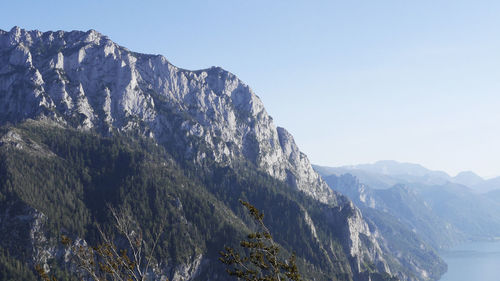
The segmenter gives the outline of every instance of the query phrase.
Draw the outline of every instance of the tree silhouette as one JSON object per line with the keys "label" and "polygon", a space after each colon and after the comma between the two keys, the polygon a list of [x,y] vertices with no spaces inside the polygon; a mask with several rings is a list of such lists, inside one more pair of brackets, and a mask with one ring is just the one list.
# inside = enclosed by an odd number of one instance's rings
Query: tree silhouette
{"label": "tree silhouette", "polygon": [[243,249],[244,254],[241,254],[232,247],[225,247],[225,251],[221,251],[219,260],[227,266],[226,272],[231,276],[235,276],[238,280],[253,281],[282,281],[289,280],[298,281],[302,280],[295,262],[295,254],[292,254],[286,261],[279,258],[280,247],[274,241],[270,232],[263,222],[264,214],[248,202],[241,200],[239,201],[249,212],[251,216],[257,224],[258,230],[248,235],[246,240],[241,240],[240,245]]}

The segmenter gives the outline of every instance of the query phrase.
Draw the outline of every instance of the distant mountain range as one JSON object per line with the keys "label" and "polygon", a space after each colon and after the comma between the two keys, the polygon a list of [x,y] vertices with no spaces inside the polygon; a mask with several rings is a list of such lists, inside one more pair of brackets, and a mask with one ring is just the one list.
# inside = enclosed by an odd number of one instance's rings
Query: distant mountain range
{"label": "distant mountain range", "polygon": [[323,175],[341,175],[347,173],[354,175],[362,182],[373,188],[380,189],[384,189],[389,188],[396,184],[400,183],[404,184],[408,183],[435,184],[440,185],[449,182],[463,185],[469,187],[473,192],[480,193],[485,193],[493,190],[500,189],[500,177],[496,177],[491,179],[484,179],[473,172],[469,171],[461,172],[453,177],[442,171],[434,171],[426,168],[419,164],[405,163],[389,160],[384,160],[369,164],[362,164],[356,165],[335,167],[313,166],[315,170],[319,172]]}
{"label": "distant mountain range", "polygon": [[[331,188],[344,194],[352,200],[362,209],[364,214],[369,217],[380,212],[396,218],[428,244],[436,249],[445,248],[455,245],[461,241],[470,240],[493,239],[500,236],[500,198],[498,189],[487,193],[478,193],[478,187],[493,182],[498,179],[486,181],[471,172],[464,172],[452,177],[443,172],[429,170],[420,165],[390,161],[380,161],[372,164],[338,167],[328,167],[314,166]],[[469,188],[466,184],[474,186]]]}

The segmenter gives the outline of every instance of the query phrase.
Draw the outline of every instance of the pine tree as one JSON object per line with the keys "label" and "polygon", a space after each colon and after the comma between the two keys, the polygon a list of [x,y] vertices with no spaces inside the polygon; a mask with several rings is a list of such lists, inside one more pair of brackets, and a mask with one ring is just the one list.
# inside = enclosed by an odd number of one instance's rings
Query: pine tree
{"label": "pine tree", "polygon": [[226,272],[231,276],[235,276],[238,280],[253,281],[282,281],[289,280],[298,281],[302,280],[295,261],[295,254],[292,254],[287,260],[283,260],[279,257],[280,247],[274,241],[270,232],[263,222],[264,214],[248,202],[241,200],[239,201],[249,212],[251,216],[258,226],[258,230],[248,235],[246,240],[241,240],[240,245],[243,249],[244,254],[241,254],[232,247],[225,247],[225,251],[221,251],[219,260],[227,266]]}

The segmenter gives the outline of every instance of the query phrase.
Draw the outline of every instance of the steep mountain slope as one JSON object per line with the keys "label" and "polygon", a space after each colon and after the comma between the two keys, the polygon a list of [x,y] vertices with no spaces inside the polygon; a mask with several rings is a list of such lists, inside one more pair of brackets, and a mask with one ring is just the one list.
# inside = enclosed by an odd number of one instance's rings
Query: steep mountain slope
{"label": "steep mountain slope", "polygon": [[250,89],[231,73],[216,67],[198,71],[188,71],[173,66],[163,56],[137,54],[117,45],[106,37],[92,30],[87,32],[47,32],[29,31],[13,28],[10,32],[0,31],[1,62],[0,105],[0,120],[13,122],[44,115],[80,129],[93,129],[104,134],[113,131],[132,131],[155,138],[159,143],[168,143],[174,145],[180,156],[188,160],[200,163],[206,158],[225,165],[235,165],[240,159],[250,160],[259,168],[277,179],[284,180],[323,202],[334,202],[336,197],[313,170],[306,156],[299,152],[290,135],[284,130],[279,130],[273,125],[272,118],[267,114],[261,101]]}
{"label": "steep mountain slope", "polygon": [[[426,173],[420,173],[420,178],[415,177],[411,178],[402,175],[413,174],[405,169],[409,165],[401,165],[397,173],[393,175],[385,170],[385,174],[377,174],[370,165],[360,165],[352,169],[320,167],[319,172],[333,175],[324,177],[332,188],[346,195],[361,206],[390,213],[416,232],[422,239],[435,248],[447,248],[463,240],[492,239],[500,235],[500,227],[499,204],[487,195],[478,194],[470,188],[452,181],[475,181],[479,178],[469,173],[465,173],[442,183],[438,181],[430,181],[425,168],[417,169]],[[351,174],[360,175],[359,181],[351,179],[350,184],[336,186],[340,179],[352,178]],[[343,171],[350,173],[340,176],[334,175]],[[372,188],[370,184],[375,184],[378,188]],[[365,210],[364,215],[368,215],[369,210]],[[392,187],[388,187],[390,183],[395,183]],[[428,182],[438,182],[432,185]],[[378,172],[384,172],[380,168]],[[371,168],[365,170],[366,166]]]}
{"label": "steep mountain slope", "polygon": [[500,177],[491,178],[491,179],[480,181],[482,182],[477,182],[473,185],[471,187],[473,190],[479,193],[486,193],[488,192],[500,190]]}
{"label": "steep mountain slope", "polygon": [[446,224],[435,216],[427,205],[419,199],[414,192],[403,186],[396,186],[386,190],[373,189],[359,182],[357,178],[349,174],[345,174],[341,176],[331,175],[324,178],[329,186],[347,196],[361,209],[365,217],[376,226],[382,234],[390,242],[387,246],[407,264],[413,264],[417,270],[421,270],[423,274],[437,279],[446,269],[446,264],[439,257],[433,247],[437,249],[441,245],[454,242],[449,240],[455,233],[447,228]]}
{"label": "steep mountain slope", "polygon": [[[251,169],[242,169],[237,173],[230,169],[213,167],[212,175],[194,174],[191,168],[183,171],[163,149],[149,140],[131,140],[125,137],[102,138],[94,134],[84,133],[37,122],[30,122],[15,128],[9,128],[0,148],[2,181],[0,194],[2,210],[1,247],[9,251],[13,257],[35,263],[51,262],[53,257],[59,258],[64,253],[57,241],[61,232],[76,238],[83,237],[91,242],[97,241],[93,221],[97,220],[105,226],[111,223],[105,207],[107,203],[133,210],[134,218],[141,223],[147,237],[151,236],[158,225],[164,225],[165,230],[156,254],[159,261],[159,276],[164,275],[174,280],[199,279],[204,280],[215,273],[222,274],[223,270],[217,259],[217,253],[226,243],[236,245],[248,230],[245,225],[250,223],[237,203],[238,197],[250,200],[266,212],[266,221],[275,232],[277,241],[291,245],[300,257],[315,263],[317,272],[310,272],[309,276],[325,280],[326,276],[338,280],[351,280],[354,273],[343,247],[349,248],[349,229],[337,227],[333,236],[324,232],[331,232],[326,225],[314,227],[316,235],[337,238],[328,242],[333,249],[321,250],[327,246],[313,239],[310,228],[314,221],[326,222],[323,214],[316,211],[322,209],[331,213],[340,227],[348,217],[298,192],[264,174]],[[298,227],[294,229],[289,228],[290,223]],[[341,262],[332,263],[333,257]]]}
{"label": "steep mountain slope", "polygon": [[500,190],[494,190],[486,193],[485,196],[490,199],[490,200],[499,204],[500,204]]}
{"label": "steep mountain slope", "polygon": [[462,185],[451,183],[438,186],[416,185],[412,187],[431,207],[435,213],[458,229],[469,239],[473,240],[492,239],[500,236],[500,205],[496,202],[492,201],[487,195],[477,194],[470,189]]}
{"label": "steep mountain slope", "polygon": [[374,189],[362,183],[355,177],[349,174],[345,174],[340,176],[332,175],[325,177],[325,181],[334,189],[349,197],[358,206],[363,210],[363,214],[369,217],[374,210],[387,214],[395,218],[422,241],[436,249],[451,247],[452,246],[465,238],[463,234],[449,223],[436,214],[431,206],[413,189],[404,185],[396,185],[387,189]]}
{"label": "steep mountain slope", "polygon": [[[64,276],[64,263],[59,263],[62,251],[58,246],[57,237],[62,233],[91,242],[97,241],[94,221],[109,223],[104,205],[110,204],[133,211],[135,219],[143,223],[146,234],[150,236],[156,224],[165,225],[165,236],[156,254],[157,264],[155,277],[167,276],[173,280],[223,280],[225,275],[216,258],[217,253],[226,243],[235,245],[250,222],[236,202],[240,198],[247,199],[263,210],[277,240],[287,251],[296,251],[307,277],[316,280],[387,280],[392,273],[403,280],[432,280],[436,277],[425,276],[411,264],[406,264],[382,245],[388,242],[364,220],[360,211],[347,198],[332,191],[312,168],[306,156],[299,150],[290,134],[284,129],[276,127],[257,96],[234,75],[218,67],[192,72],[172,66],[163,56],[138,54],[121,47],[95,31],[52,32],[26,31],[16,27],[8,32],[0,30],[0,121],[2,125],[0,169],[1,235],[19,240],[2,239],[1,247],[10,254],[8,265],[21,264],[28,266],[50,263]],[[28,231],[30,236],[12,236],[21,231]]]}

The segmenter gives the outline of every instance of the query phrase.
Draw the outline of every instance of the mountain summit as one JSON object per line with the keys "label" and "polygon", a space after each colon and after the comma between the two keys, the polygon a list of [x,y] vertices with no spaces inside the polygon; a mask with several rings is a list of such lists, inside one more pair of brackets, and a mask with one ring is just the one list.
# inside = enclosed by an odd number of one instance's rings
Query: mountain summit
{"label": "mountain summit", "polygon": [[[189,71],[173,66],[164,56],[138,54],[116,44],[107,37],[95,31],[50,32],[28,31],[15,27],[10,32],[0,31],[1,64],[0,103],[0,122],[16,122],[30,118],[34,119],[49,118],[82,130],[94,130],[102,133],[121,132],[134,132],[156,139],[159,143],[174,142],[183,153],[183,157],[199,163],[206,158],[223,164],[232,165],[242,158],[250,160],[259,168],[275,178],[286,181],[300,190],[323,202],[335,202],[337,198],[313,170],[307,157],[299,151],[291,135],[284,129],[277,129],[260,100],[251,89],[234,75],[218,67],[195,71]],[[198,141],[207,147],[204,151],[192,149]]]}

